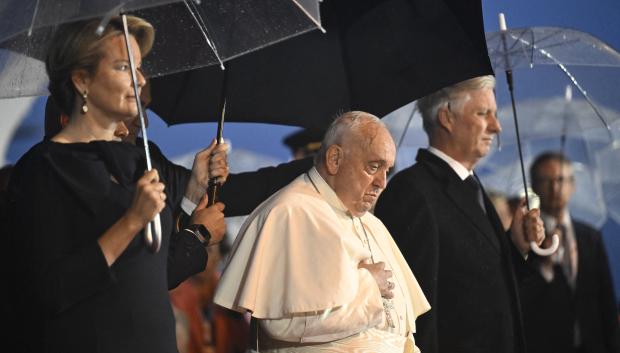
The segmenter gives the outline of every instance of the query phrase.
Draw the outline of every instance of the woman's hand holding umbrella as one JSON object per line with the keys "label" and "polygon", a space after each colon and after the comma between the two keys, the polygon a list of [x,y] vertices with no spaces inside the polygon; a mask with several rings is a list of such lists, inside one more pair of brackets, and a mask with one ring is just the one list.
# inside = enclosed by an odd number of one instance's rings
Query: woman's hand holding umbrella
{"label": "woman's hand holding umbrella", "polygon": [[209,179],[213,178],[217,179],[218,183],[223,184],[226,180],[229,172],[227,156],[229,145],[225,143],[217,144],[215,138],[208,147],[200,151],[196,154],[192,168],[192,174],[186,190],[185,195],[189,200],[197,204],[203,199],[209,184]]}
{"label": "woman's hand holding umbrella", "polygon": [[110,228],[98,241],[106,259],[108,266],[111,266],[125,250],[129,242],[146,227],[150,226],[150,222],[164,209],[165,205],[166,195],[164,191],[165,185],[159,181],[159,175],[156,168],[146,172],[138,181],[131,205],[123,217]]}

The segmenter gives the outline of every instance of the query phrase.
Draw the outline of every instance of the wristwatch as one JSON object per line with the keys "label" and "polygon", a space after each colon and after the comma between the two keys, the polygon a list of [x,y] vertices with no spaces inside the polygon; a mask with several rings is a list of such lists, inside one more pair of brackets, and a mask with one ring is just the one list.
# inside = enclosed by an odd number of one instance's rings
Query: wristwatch
{"label": "wristwatch", "polygon": [[211,238],[211,235],[203,224],[192,224],[187,226],[184,230],[189,232],[193,234],[201,243],[204,247],[207,247]]}

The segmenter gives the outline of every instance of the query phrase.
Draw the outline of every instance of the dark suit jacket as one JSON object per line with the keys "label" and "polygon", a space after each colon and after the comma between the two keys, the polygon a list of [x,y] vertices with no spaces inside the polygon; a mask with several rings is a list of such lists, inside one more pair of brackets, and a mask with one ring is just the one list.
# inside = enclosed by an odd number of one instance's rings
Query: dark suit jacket
{"label": "dark suit jacket", "polygon": [[578,322],[582,348],[585,353],[603,353],[620,352],[620,344],[614,292],[606,254],[600,233],[586,224],[573,222],[577,244],[578,258],[578,272],[575,290],[570,288],[562,272],[557,272],[552,281],[548,284],[539,273],[524,283],[521,289],[525,332],[529,353],[568,352],[573,351],[574,321]]}
{"label": "dark suit jacket", "polygon": [[[218,200],[226,205],[224,212],[227,217],[248,215],[261,203],[272,195],[281,188],[291,182],[298,176],[312,168],[313,164],[313,158],[309,157],[304,159],[287,162],[274,167],[267,167],[261,168],[256,171],[233,174],[229,174],[226,183],[220,187],[218,194]],[[167,159],[157,145],[149,141],[152,155],[165,161],[170,169],[174,169],[177,173],[185,178],[185,186],[191,175],[191,170],[173,163]],[[175,193],[176,197],[169,201],[174,205],[179,205],[184,193],[184,189],[179,192]],[[136,145],[141,146],[142,143],[140,139]],[[182,211],[177,208],[177,212]]]}
{"label": "dark suit jacket", "polygon": [[378,201],[375,213],[385,224],[396,241],[412,269],[432,307],[430,311],[417,319],[416,343],[424,353],[487,352],[497,353],[524,352],[524,344],[516,279],[513,262],[521,262],[524,270],[525,264],[502,227],[498,216],[488,197],[484,196],[488,218],[477,203],[475,191],[459,178],[449,165],[439,158],[426,150],[420,150],[415,165],[400,172],[393,177]]}
{"label": "dark suit jacket", "polygon": [[291,182],[297,177],[313,167],[313,158],[309,157],[304,159],[287,162],[274,167],[267,167],[259,169],[256,171],[234,174],[230,174],[227,181],[220,189],[219,198],[226,206],[224,213],[228,216],[240,216],[249,214],[264,201],[279,190]]}

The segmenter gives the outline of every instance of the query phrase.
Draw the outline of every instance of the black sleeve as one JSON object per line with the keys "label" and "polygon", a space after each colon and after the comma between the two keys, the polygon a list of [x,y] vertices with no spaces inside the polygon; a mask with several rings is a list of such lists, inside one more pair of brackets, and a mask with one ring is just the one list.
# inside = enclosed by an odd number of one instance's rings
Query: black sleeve
{"label": "black sleeve", "polygon": [[517,246],[513,243],[510,230],[508,230],[505,234],[507,240],[509,245],[512,265],[515,275],[517,281],[519,285],[525,281],[529,280],[533,276],[538,273],[536,262],[535,260],[538,256],[531,250],[526,258],[524,258]]}
{"label": "black sleeve", "polygon": [[191,276],[205,270],[207,264],[208,258],[207,250],[199,240],[190,232],[183,230],[172,235],[169,248],[167,269],[168,289],[174,289],[182,282]]}
{"label": "black sleeve", "polygon": [[191,176],[191,171],[168,160],[154,143],[150,143],[151,156],[160,176],[166,187],[165,191],[168,197],[166,202],[173,211],[173,230],[168,251],[167,270],[168,288],[172,289],[191,276],[204,270],[206,266],[208,256],[205,248],[195,236],[191,233],[182,229],[184,225],[181,225],[180,229],[176,229],[176,223],[179,219],[178,217],[183,214],[180,204]]}
{"label": "black sleeve", "polygon": [[31,302],[27,304],[51,316],[64,312],[84,300],[108,288],[115,280],[114,272],[109,268],[96,239],[85,236],[76,231],[90,226],[81,219],[68,219],[75,208],[81,208],[68,193],[64,185],[60,183],[44,159],[39,156],[18,164],[11,180],[10,193],[12,219],[8,236],[8,246],[15,255],[11,257],[14,261],[15,289],[23,291],[19,299],[28,298]]}
{"label": "black sleeve", "polygon": [[158,169],[158,173],[162,181],[166,186],[165,192],[167,196],[167,203],[173,211],[178,208],[183,197],[188,183],[191,177],[191,170],[173,163],[164,156],[162,152],[156,144],[149,142],[150,151],[154,166]]}
{"label": "black sleeve", "polygon": [[602,238],[599,232],[595,232],[594,237],[595,245],[596,272],[599,277],[597,283],[599,283],[598,294],[598,300],[601,306],[600,314],[601,326],[606,341],[605,344],[608,352],[620,352],[620,330],[618,320],[618,314],[615,294],[607,256]]}
{"label": "black sleeve", "polygon": [[435,218],[430,206],[423,194],[402,178],[394,178],[379,199],[375,209],[375,215],[381,219],[392,235],[412,270],[431,306],[431,310],[417,318],[415,338],[416,344],[422,352],[434,353],[439,351],[437,314],[438,308],[438,278],[439,248],[439,236]]}
{"label": "black sleeve", "polygon": [[225,212],[226,216],[240,216],[249,214],[261,203],[280,189],[288,184],[300,175],[312,168],[313,164],[313,158],[309,157],[304,159],[281,164],[275,167],[270,167],[262,168],[256,171],[229,175],[228,179],[225,184],[221,187],[218,199],[226,205]]}

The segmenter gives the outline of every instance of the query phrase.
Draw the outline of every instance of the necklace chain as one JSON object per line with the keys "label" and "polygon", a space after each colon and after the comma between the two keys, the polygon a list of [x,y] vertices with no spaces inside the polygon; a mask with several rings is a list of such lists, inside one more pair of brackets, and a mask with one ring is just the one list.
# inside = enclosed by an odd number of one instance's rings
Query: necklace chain
{"label": "necklace chain", "polygon": [[[394,308],[393,303],[389,300],[387,298],[381,297],[384,310],[386,318],[387,325],[391,328],[395,328],[394,321],[392,317],[391,312]],[[365,237],[367,244],[371,257],[371,261],[374,265],[375,262],[374,257],[370,243],[368,235],[362,222],[360,217],[357,217]],[[314,182],[310,176],[308,172],[305,172],[307,176],[317,193],[321,194],[317,186]],[[350,218],[354,221],[353,217]]]}
{"label": "necklace chain", "polygon": [[[391,300],[387,299],[388,298],[381,297],[384,310],[386,318],[387,325],[391,328],[395,328],[394,320],[391,314],[391,310],[393,310],[394,306]],[[366,241],[371,257],[371,261],[374,265],[375,261],[370,243],[369,238],[364,225],[362,222],[360,217],[357,217],[365,237]]]}

